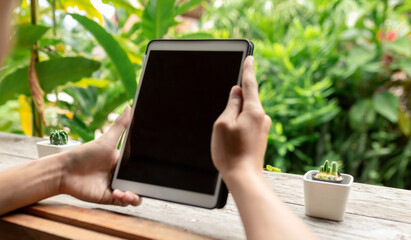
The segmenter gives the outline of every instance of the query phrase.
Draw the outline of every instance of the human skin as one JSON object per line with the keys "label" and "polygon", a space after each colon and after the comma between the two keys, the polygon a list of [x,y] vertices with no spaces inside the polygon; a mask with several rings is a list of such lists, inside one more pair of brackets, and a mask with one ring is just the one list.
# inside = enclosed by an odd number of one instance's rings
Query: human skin
{"label": "human skin", "polygon": [[22,164],[6,169],[0,170],[0,189],[4,194],[0,194],[0,215],[16,209],[36,202],[49,197],[61,194],[68,194],[81,200],[103,204],[108,204],[126,206],[130,204],[136,206],[141,203],[141,198],[134,193],[117,190],[112,190],[110,186],[112,175],[119,157],[117,149],[117,144],[121,135],[125,130],[131,118],[131,111],[128,106],[123,114],[103,136],[95,140],[80,146],[71,151],[65,152]]}
{"label": "human skin", "polygon": [[262,240],[267,239],[315,239],[315,237],[302,221],[282,202],[265,181],[262,174],[263,161],[266,148],[267,138],[271,123],[271,119],[265,114],[258,97],[258,85],[255,78],[253,57],[249,56],[246,60],[243,68],[242,87],[236,86],[232,88],[226,108],[214,124],[211,146],[212,158],[215,165],[221,174],[237,205],[245,230],[248,239]]}
{"label": "human skin", "polygon": [[[141,203],[141,198],[134,193],[117,190],[112,191],[110,187],[111,176],[118,159],[117,143],[119,138],[126,128],[131,116],[131,112],[128,106],[123,114],[110,129],[109,131],[100,138],[75,149],[75,150],[51,156],[35,161],[30,162],[6,169],[0,171],[0,189],[5,194],[0,194],[0,215],[49,197],[60,194],[68,194],[82,200],[104,204],[111,204],[125,206],[130,204],[136,206]],[[17,1],[4,0],[0,2],[0,64],[1,64],[10,47],[10,21],[13,8]]]}
{"label": "human skin", "polygon": [[[270,118],[265,114],[258,97],[258,86],[255,78],[253,57],[248,57],[245,62],[242,78],[242,88],[236,85],[232,88],[226,108],[214,124],[211,145],[211,150],[213,162],[221,174],[236,202],[248,239],[316,239],[306,226],[278,197],[272,190],[264,179],[262,173],[263,160],[266,148],[266,141],[271,122]],[[0,208],[0,215],[46,198],[60,194],[68,194],[79,199],[96,203],[126,206],[130,204],[136,206],[141,203],[141,198],[134,193],[117,190],[111,190],[110,185],[112,174],[119,157],[116,147],[121,134],[125,131],[131,118],[131,111],[128,106],[124,113],[107,132],[101,138],[85,144],[73,150],[22,164],[0,171]],[[0,33],[8,33],[12,5],[12,1],[0,1]],[[0,34],[0,64],[7,51],[9,43],[8,34]]]}

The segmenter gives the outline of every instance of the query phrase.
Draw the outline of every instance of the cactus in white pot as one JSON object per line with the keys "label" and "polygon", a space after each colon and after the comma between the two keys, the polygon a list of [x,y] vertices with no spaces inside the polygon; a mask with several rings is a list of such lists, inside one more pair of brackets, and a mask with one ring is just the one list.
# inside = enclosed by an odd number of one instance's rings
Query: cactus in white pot
{"label": "cactus in white pot", "polygon": [[338,173],[338,166],[337,162],[332,162],[330,167],[330,163],[327,159],[322,166],[320,166],[319,170],[312,170],[307,172],[304,176],[304,194],[306,215],[310,216],[339,221],[343,220],[348,199],[352,184],[354,179],[350,174]]}
{"label": "cactus in white pot", "polygon": [[37,142],[38,158],[45,157],[45,156],[62,152],[70,150],[82,144],[81,143],[80,141],[69,140],[68,135],[65,131],[61,130],[55,130],[50,133],[50,135],[49,140],[48,140]]}
{"label": "cactus in white pot", "polygon": [[313,174],[313,178],[314,180],[327,181],[337,183],[342,183],[343,179],[343,177],[338,172],[338,163],[334,161],[331,163],[331,167],[329,167],[329,162],[327,159],[322,166],[320,166],[319,172]]}
{"label": "cactus in white pot", "polygon": [[55,145],[66,145],[68,142],[68,134],[63,130],[55,130],[50,133],[50,144]]}

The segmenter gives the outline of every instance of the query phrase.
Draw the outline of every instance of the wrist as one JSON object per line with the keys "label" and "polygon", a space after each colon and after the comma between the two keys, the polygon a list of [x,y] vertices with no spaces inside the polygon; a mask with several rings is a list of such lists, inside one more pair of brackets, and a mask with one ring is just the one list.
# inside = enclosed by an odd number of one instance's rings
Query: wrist
{"label": "wrist", "polygon": [[50,179],[54,179],[50,182],[50,186],[49,188],[52,196],[56,195],[63,194],[65,193],[64,189],[64,183],[68,173],[67,171],[67,167],[69,163],[71,158],[71,154],[70,151],[66,152],[65,152],[54,155],[46,159],[53,162],[48,163],[53,166],[54,166],[50,173],[50,174],[53,177]]}
{"label": "wrist", "polygon": [[258,180],[263,180],[262,171],[262,167],[261,169],[249,164],[238,164],[236,167],[232,168],[226,170],[221,172],[222,177],[228,188],[231,190],[235,187],[251,181]]}
{"label": "wrist", "polygon": [[60,157],[61,161],[60,162],[61,166],[60,173],[61,171],[58,188],[59,194],[68,194],[66,185],[67,181],[70,177],[70,173],[69,169],[73,162],[74,157],[75,159],[75,153],[74,155],[73,151],[66,151],[68,152],[63,152]]}
{"label": "wrist", "polygon": [[64,162],[67,157],[63,152],[59,154],[53,155],[42,158],[32,162],[29,164],[31,165],[26,168],[31,169],[30,176],[26,177],[34,180],[32,182],[33,187],[32,188],[36,189],[36,195],[41,199],[42,199],[61,194],[61,183],[63,178],[64,172]]}

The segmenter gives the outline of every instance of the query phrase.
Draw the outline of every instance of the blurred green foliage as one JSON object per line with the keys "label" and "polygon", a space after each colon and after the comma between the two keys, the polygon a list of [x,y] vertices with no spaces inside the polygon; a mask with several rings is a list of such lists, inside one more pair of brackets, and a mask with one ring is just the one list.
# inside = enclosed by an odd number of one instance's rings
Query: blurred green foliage
{"label": "blurred green foliage", "polygon": [[213,22],[212,32],[218,32],[222,36],[230,38],[247,38],[254,41],[257,77],[260,85],[260,98],[267,114],[272,118],[273,122],[269,137],[265,163],[281,168],[284,172],[303,173],[318,166],[326,159],[339,162],[343,167],[342,171],[352,174],[357,181],[411,189],[410,93],[411,41],[411,6],[403,1],[347,0],[276,0],[272,1],[260,0],[215,1],[214,6],[209,6],[202,20],[205,27],[207,22]]}
{"label": "blurred green foliage", "polygon": [[[21,132],[31,136],[33,131],[30,118],[27,118],[32,110],[30,106],[30,98],[20,97],[30,95],[27,77],[29,61],[33,44],[39,43],[40,61],[35,67],[42,88],[49,97],[45,97],[46,107],[46,118],[52,125],[44,129],[46,136],[52,129],[66,128],[72,137],[88,141],[95,138],[96,131],[103,132],[110,113],[119,113],[134,97],[137,86],[137,77],[141,69],[142,59],[147,43],[154,38],[161,38],[180,23],[176,17],[198,6],[203,0],[161,0],[139,1],[132,4],[128,0],[114,1],[106,0],[102,2],[116,7],[113,19],[107,20],[90,1],[78,0],[56,0],[40,1],[38,8],[38,25],[30,24],[30,1],[23,0],[15,11],[15,31],[13,35],[15,46],[0,71],[0,104],[8,103],[0,109],[13,111],[20,116],[20,124],[15,124],[15,118],[11,121],[0,121],[2,131]],[[52,94],[60,97],[49,100]]]}
{"label": "blurred green foliage", "polygon": [[[108,21],[88,0],[44,0],[38,10],[39,26],[30,25],[30,1],[23,0],[15,12],[15,46],[0,71],[0,112],[10,117],[0,119],[0,130],[30,135],[30,100],[27,82],[27,73],[32,45],[38,40],[41,60],[36,66],[40,84],[46,93],[46,117],[51,124],[51,128],[45,128],[46,135],[54,128],[65,128],[72,137],[88,141],[94,139],[96,131],[104,131],[110,113],[119,113],[134,97],[146,45],[153,38],[246,38],[254,42],[257,79],[260,86],[260,98],[267,114],[274,120],[269,135],[265,166],[285,172],[300,173],[316,168],[326,159],[339,162],[343,172],[352,174],[357,181],[411,189],[411,94],[411,14],[410,1],[396,0],[218,0],[211,1],[197,0],[139,0],[130,2],[126,0],[102,0],[116,8],[114,18]],[[199,23],[189,30],[179,30],[180,16],[201,4],[205,8]],[[49,101],[52,94],[70,96]]]}

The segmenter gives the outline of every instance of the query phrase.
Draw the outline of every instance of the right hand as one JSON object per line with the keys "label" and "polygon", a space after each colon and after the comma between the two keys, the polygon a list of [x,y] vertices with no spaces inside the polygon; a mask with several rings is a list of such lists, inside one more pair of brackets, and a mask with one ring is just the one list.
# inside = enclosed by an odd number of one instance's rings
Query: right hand
{"label": "right hand", "polygon": [[214,124],[211,143],[211,151],[213,162],[216,167],[222,174],[223,178],[228,174],[232,172],[237,172],[252,171],[261,174],[267,141],[267,136],[271,125],[271,121],[270,117],[266,115],[259,100],[258,93],[258,85],[255,77],[254,68],[254,61],[252,56],[248,56],[244,63],[242,79],[242,89],[238,86],[234,86],[231,90],[228,102],[225,109]]}

